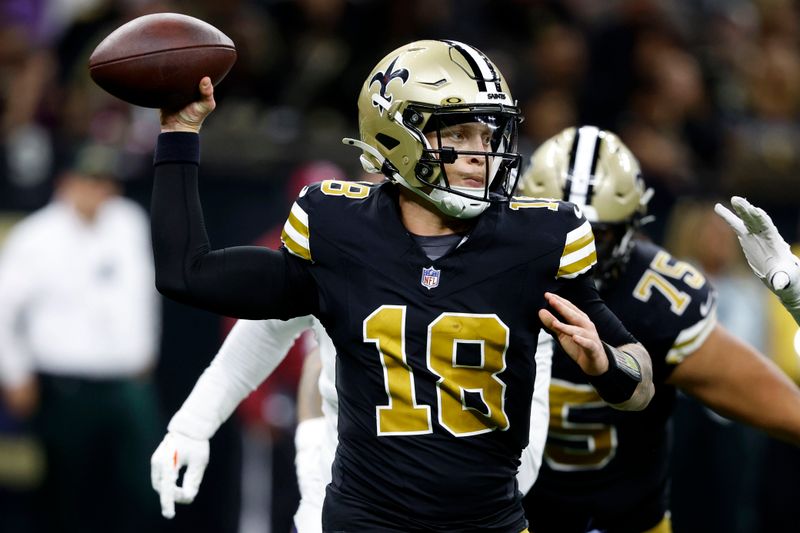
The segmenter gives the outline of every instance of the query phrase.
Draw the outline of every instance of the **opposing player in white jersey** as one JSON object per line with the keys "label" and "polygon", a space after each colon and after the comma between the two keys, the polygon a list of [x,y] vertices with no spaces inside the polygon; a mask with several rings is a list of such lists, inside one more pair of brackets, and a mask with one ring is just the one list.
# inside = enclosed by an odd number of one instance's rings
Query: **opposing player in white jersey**
{"label": "opposing player in white jersey", "polygon": [[[196,498],[209,457],[209,441],[219,427],[233,412],[238,404],[265,380],[284,358],[296,339],[308,328],[314,332],[319,347],[308,354],[304,367],[298,401],[299,421],[295,438],[297,475],[301,498],[294,520],[298,533],[321,532],[321,519],[325,488],[331,480],[331,469],[337,444],[337,423],[338,405],[335,384],[335,348],[319,322],[310,315],[289,320],[239,320],[229,334],[218,353],[199,379],[184,403],[168,424],[168,432],[151,458],[151,475],[153,488],[159,493],[163,516],[171,519],[175,513],[174,503],[189,504]],[[548,393],[552,352],[550,336],[542,332],[536,354],[536,384],[532,402],[529,446],[522,453],[518,484],[521,492],[526,493],[535,481],[541,462],[548,420]],[[178,474],[186,466],[182,486],[177,486]],[[309,381],[317,381],[317,387],[307,387]],[[318,403],[321,397],[321,417]]]}

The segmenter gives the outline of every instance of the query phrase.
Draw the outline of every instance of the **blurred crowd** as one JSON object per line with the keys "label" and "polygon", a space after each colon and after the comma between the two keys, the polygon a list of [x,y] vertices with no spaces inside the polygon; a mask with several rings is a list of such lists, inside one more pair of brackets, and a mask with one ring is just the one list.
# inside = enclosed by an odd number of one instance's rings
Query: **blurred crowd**
{"label": "blurred crowd", "polygon": [[[488,53],[505,74],[524,114],[520,151],[527,157],[541,142],[570,125],[591,124],[615,131],[639,158],[647,184],[655,189],[648,234],[658,243],[670,242],[675,255],[696,262],[720,288],[721,321],[767,353],[777,353],[773,324],[764,289],[739,270],[742,258],[731,233],[709,213],[713,202],[737,193],[769,211],[787,241],[798,241],[800,137],[800,5],[790,0],[227,0],[1,0],[0,5],[0,237],[14,220],[46,205],[80,150],[97,145],[115,150],[114,174],[127,197],[147,209],[152,172],[152,151],[159,128],[157,111],[127,105],[99,89],[88,76],[87,63],[92,49],[116,27],[142,14],[167,11],[192,15],[214,24],[237,43],[238,61],[216,91],[219,109],[203,128],[203,195],[212,241],[221,245],[259,241],[284,219],[300,180],[357,177],[361,172],[356,152],[341,145],[341,138],[357,136],[357,96],[365,76],[380,57],[402,43],[421,38],[446,38],[465,41]],[[245,513],[240,515],[241,465],[291,464],[292,405],[297,373],[286,371],[262,392],[263,402],[250,405],[213,440],[213,461],[194,511],[179,510],[171,531],[238,531],[264,531],[259,524],[271,520],[274,532],[284,531],[293,510],[276,501],[290,481],[244,485]],[[177,408],[218,347],[225,327],[217,316],[162,301],[161,338],[153,374],[164,422]],[[759,511],[744,494],[755,494],[758,452],[768,445],[742,430],[741,434],[725,433],[719,442],[740,443],[752,463],[733,456],[719,471],[741,462],[744,486],[720,478],[730,498],[719,506],[740,512],[724,530],[747,532]],[[0,484],[21,490],[36,483],[37,454],[26,447],[29,483],[13,484],[15,468],[0,461]],[[1,489],[0,510],[7,493]]]}
{"label": "blurred crowd", "polygon": [[31,209],[46,200],[53,171],[71,145],[88,140],[118,146],[126,156],[125,180],[147,180],[157,118],[153,112],[125,105],[91,83],[86,66],[89,54],[102,38],[124,22],[151,11],[176,11],[208,20],[234,39],[239,54],[237,63],[216,92],[222,107],[203,138],[206,167],[231,169],[240,177],[264,182],[286,180],[286,169],[315,158],[338,162],[350,176],[358,172],[357,157],[340,147],[339,138],[356,132],[356,98],[364,77],[379,56],[404,42],[417,38],[444,37],[470,42],[497,60],[525,112],[523,151],[530,152],[538,143],[571,124],[590,123],[619,133],[641,161],[646,178],[657,188],[657,214],[666,214],[676,199],[685,196],[724,196],[735,190],[775,213],[790,237],[798,232],[788,214],[799,201],[792,180],[800,166],[797,115],[800,98],[800,20],[796,3],[789,0],[615,0],[601,3],[584,0],[448,0],[239,0],[222,3],[206,0],[5,0],[0,6],[0,98],[3,112],[0,139],[0,208]]}

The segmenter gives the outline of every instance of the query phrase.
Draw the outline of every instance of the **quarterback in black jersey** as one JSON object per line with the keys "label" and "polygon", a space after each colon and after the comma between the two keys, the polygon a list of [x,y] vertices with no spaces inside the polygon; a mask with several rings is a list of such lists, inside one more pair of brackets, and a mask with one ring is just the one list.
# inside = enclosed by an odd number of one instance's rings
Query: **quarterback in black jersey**
{"label": "quarterback in black jersey", "polygon": [[568,129],[544,143],[532,156],[530,165],[520,181],[521,193],[569,200],[581,206],[593,226],[598,245],[597,277],[601,296],[629,330],[646,347],[652,358],[656,394],[647,409],[633,413],[609,409],[571,361],[554,356],[550,392],[550,425],[543,463],[535,484],[524,500],[532,531],[539,533],[581,533],[595,529],[609,533],[671,532],[668,508],[669,454],[669,422],[678,386],[713,409],[800,444],[800,395],[796,386],[763,356],[731,335],[715,321],[715,291],[696,268],[671,256],[666,250],[635,236],[652,191],[645,191],[636,159],[615,134],[590,126]]}
{"label": "quarterback in black jersey", "polygon": [[389,181],[376,185],[329,180],[305,189],[292,208],[283,233],[284,247],[279,251],[247,247],[211,250],[205,233],[197,188],[199,127],[215,105],[209,78],[200,83],[202,99],[177,112],[162,111],[162,131],[156,151],[152,218],[158,289],[174,299],[225,314],[248,318],[287,318],[314,313],[325,327],[336,347],[339,443],[323,510],[324,531],[490,531],[518,533],[527,527],[515,478],[520,452],[527,443],[538,331],[544,324],[605,398],[619,408],[644,409],[653,393],[649,356],[603,303],[587,273],[596,261],[591,225],[572,203],[511,198],[517,166],[516,135],[519,113],[496,66],[475,48],[453,41],[420,41],[401,47],[384,58],[368,76],[359,98],[360,140],[344,139],[361,150],[364,169],[385,174]]}

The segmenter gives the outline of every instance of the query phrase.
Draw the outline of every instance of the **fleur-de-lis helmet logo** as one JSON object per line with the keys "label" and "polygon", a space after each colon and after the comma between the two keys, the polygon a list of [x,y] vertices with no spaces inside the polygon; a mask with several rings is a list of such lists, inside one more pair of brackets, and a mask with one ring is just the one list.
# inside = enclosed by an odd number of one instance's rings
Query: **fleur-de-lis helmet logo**
{"label": "fleur-de-lis helmet logo", "polygon": [[[392,94],[386,92],[389,84],[393,79],[400,79],[403,85],[409,80],[409,70],[402,68],[395,70],[394,67],[398,58],[395,58],[388,66],[385,72],[377,72],[370,81],[370,87],[377,81],[380,85],[379,95],[389,103],[393,100]],[[376,105],[376,107],[381,107]]]}

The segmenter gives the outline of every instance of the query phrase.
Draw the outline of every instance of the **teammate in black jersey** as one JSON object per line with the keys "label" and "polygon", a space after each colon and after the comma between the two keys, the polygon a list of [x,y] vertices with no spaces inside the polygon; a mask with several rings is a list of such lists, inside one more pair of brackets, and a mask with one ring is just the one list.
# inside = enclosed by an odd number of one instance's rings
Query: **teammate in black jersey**
{"label": "teammate in black jersey", "polygon": [[800,443],[800,392],[769,360],[715,323],[715,293],[705,278],[693,266],[672,257],[666,250],[635,236],[652,191],[645,191],[637,160],[616,135],[593,127],[570,128],[545,142],[532,156],[530,166],[519,182],[521,194],[569,200],[580,206],[593,227],[598,245],[597,275],[601,296],[629,330],[643,343],[652,357],[656,394],[647,409],[634,413],[609,409],[570,360],[554,357],[550,393],[550,428],[539,478],[524,502],[532,530],[538,533],[581,533],[595,529],[608,533],[664,533],[672,530],[667,509],[669,468],[669,421],[678,387],[723,414],[753,425],[785,439]]}
{"label": "teammate in black jersey", "polygon": [[326,328],[336,347],[339,408],[339,444],[322,514],[325,531],[475,531],[520,532],[527,527],[515,478],[520,451],[527,441],[538,331],[544,324],[608,401],[621,408],[644,409],[652,395],[650,358],[601,301],[587,272],[595,262],[594,240],[588,222],[572,203],[511,198],[519,157],[515,150],[519,113],[496,66],[475,48],[454,41],[422,41],[403,46],[386,56],[368,76],[359,98],[360,140],[344,139],[361,150],[364,169],[385,174],[390,181],[376,185],[328,180],[302,191],[285,225],[281,251],[244,247],[210,251],[197,190],[199,128],[214,107],[213,90],[207,77],[200,84],[202,99],[177,112],[162,111],[162,131],[156,151],[152,217],[158,289],[177,300],[228,315],[249,318],[286,318],[314,313]]}

